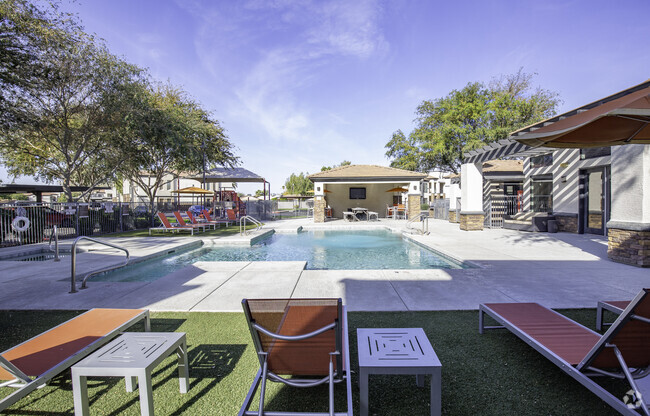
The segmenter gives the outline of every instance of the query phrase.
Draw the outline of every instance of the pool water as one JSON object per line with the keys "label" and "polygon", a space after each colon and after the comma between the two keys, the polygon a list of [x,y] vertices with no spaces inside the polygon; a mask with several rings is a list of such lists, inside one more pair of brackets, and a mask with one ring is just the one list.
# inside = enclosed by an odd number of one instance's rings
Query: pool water
{"label": "pool water", "polygon": [[196,249],[183,254],[151,260],[109,273],[91,278],[96,281],[143,281],[154,280],[197,261],[307,261],[307,270],[365,270],[388,269],[438,269],[465,268],[466,266],[431,250],[406,240],[399,235],[388,231],[376,231],[311,231],[291,235],[275,234],[259,243],[249,247],[233,246]]}

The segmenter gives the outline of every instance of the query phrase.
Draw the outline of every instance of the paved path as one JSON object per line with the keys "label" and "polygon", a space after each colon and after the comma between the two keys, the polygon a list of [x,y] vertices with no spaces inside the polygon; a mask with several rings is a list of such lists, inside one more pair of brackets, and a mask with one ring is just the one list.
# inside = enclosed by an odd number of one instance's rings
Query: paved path
{"label": "paved path", "polygon": [[[59,262],[0,262],[0,309],[85,309],[93,307],[146,307],[153,310],[196,311],[241,311],[240,300],[245,297],[342,297],[351,311],[389,310],[393,311],[475,309],[483,302],[536,301],[552,307],[594,307],[598,299],[629,299],[643,287],[650,287],[650,270],[610,262],[606,255],[607,243],[605,237],[562,233],[554,234],[521,232],[508,230],[460,231],[458,225],[438,220],[430,220],[430,235],[412,237],[419,242],[458,259],[475,263],[480,267],[462,270],[304,270],[305,262],[199,262],[152,282],[89,282],[89,289],[70,295],[70,260]],[[141,258],[180,248],[189,243],[197,244],[201,237],[185,238],[139,238],[111,240],[127,245],[133,257]],[[402,228],[406,221],[382,220],[378,222],[345,223],[340,220],[317,225],[308,220],[288,220],[269,224],[264,228],[275,228],[277,233],[294,233],[300,228],[350,228],[385,227]],[[119,254],[90,245],[93,251],[79,255],[79,273],[121,261]],[[206,240],[206,244],[249,244],[250,237],[233,237]]]}

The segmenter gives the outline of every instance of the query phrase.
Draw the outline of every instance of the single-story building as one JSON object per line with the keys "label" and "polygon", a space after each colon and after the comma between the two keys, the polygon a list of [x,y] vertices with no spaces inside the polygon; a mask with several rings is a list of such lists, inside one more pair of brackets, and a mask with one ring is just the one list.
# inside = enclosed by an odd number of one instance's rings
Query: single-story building
{"label": "single-story building", "polygon": [[[407,218],[413,218],[419,215],[422,195],[421,190],[421,181],[426,178],[426,174],[401,169],[372,165],[347,165],[309,175],[309,179],[314,183],[314,222],[325,222],[325,209],[330,206],[334,218],[343,218],[343,212],[355,207],[365,208],[369,211],[377,212],[381,218],[386,216],[387,207],[394,205],[394,196],[407,196],[403,200],[406,206]],[[401,187],[402,190],[392,191]]]}

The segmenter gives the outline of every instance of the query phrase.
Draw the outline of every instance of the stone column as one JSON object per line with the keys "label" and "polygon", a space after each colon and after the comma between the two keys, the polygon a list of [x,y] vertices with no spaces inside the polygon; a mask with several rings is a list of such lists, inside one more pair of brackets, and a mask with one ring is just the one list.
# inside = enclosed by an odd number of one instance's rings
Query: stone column
{"label": "stone column", "polygon": [[314,196],[314,223],[325,223],[325,214],[326,202],[323,196]]}
{"label": "stone column", "polygon": [[461,166],[461,200],[460,223],[460,229],[468,231],[477,230],[483,230],[484,215],[483,206],[483,186],[482,163],[466,163]]}
{"label": "stone column", "polygon": [[611,160],[611,220],[607,223],[608,235],[608,257],[614,261],[642,267],[650,267],[650,145],[624,145],[612,147]]}
{"label": "stone column", "polygon": [[407,217],[409,220],[416,217],[420,214],[421,202],[420,183],[414,181],[409,183],[408,191],[408,195],[407,210],[408,210]]}

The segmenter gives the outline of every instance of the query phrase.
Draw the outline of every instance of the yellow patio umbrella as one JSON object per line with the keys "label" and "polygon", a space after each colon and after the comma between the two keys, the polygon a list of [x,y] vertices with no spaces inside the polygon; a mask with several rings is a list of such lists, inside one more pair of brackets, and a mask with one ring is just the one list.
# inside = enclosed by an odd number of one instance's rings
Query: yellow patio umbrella
{"label": "yellow patio umbrella", "polygon": [[395,188],[390,189],[384,192],[406,192],[409,190],[404,188],[399,187],[395,187]]}
{"label": "yellow patio umbrella", "polygon": [[[192,186],[193,187],[188,187],[177,190],[172,191],[172,193],[181,194],[189,194],[196,195],[194,194],[205,195],[211,195],[215,192],[213,191],[207,190],[200,188]],[[194,202],[194,198],[192,196],[192,202]],[[204,206],[205,204],[205,199],[203,204]]]}
{"label": "yellow patio umbrella", "polygon": [[172,191],[172,193],[185,194],[205,194],[203,195],[213,194],[213,191],[207,190],[201,188],[195,187],[187,187],[181,189]]}
{"label": "yellow patio umbrella", "polygon": [[[332,193],[332,191],[330,191],[326,189],[325,188],[324,193]],[[307,193],[314,193],[314,190],[308,190]]]}

